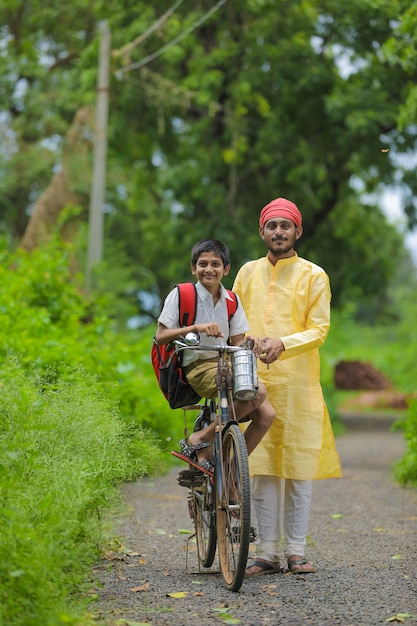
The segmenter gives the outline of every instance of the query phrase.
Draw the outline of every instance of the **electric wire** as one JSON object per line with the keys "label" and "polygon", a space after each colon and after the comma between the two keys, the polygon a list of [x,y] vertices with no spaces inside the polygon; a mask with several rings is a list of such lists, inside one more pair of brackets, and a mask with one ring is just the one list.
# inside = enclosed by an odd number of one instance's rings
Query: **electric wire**
{"label": "electric wire", "polygon": [[162,23],[168,19],[182,3],[185,0],[177,0],[174,4],[143,33],[132,41],[122,47],[118,50],[113,50],[113,56],[122,56],[129,52],[148,38]]}
{"label": "electric wire", "polygon": [[215,6],[197,20],[189,27],[172,40],[153,53],[149,55],[140,61],[132,63],[117,70],[115,73],[119,75],[142,67],[161,55],[197,28],[202,24],[225,4],[228,0],[219,0]]}

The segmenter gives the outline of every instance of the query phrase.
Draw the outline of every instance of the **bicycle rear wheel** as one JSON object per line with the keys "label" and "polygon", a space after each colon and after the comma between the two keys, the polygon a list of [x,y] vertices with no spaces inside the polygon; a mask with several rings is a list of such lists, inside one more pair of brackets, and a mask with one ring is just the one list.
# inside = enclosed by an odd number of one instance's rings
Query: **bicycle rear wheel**
{"label": "bicycle rear wheel", "polygon": [[196,533],[198,557],[200,563],[203,567],[208,568],[212,565],[215,556],[217,541],[216,518],[214,507],[214,497],[213,488],[208,477],[205,477],[204,484],[200,487],[193,489],[194,513],[194,521]]}
{"label": "bicycle rear wheel", "polygon": [[[216,489],[217,495],[217,530],[219,558],[221,571],[227,588],[232,591],[238,591],[243,583],[249,550],[250,532],[250,484],[247,451],[244,437],[238,425],[233,423],[224,431],[222,443],[224,483]],[[216,476],[216,480],[222,480],[222,476]]]}

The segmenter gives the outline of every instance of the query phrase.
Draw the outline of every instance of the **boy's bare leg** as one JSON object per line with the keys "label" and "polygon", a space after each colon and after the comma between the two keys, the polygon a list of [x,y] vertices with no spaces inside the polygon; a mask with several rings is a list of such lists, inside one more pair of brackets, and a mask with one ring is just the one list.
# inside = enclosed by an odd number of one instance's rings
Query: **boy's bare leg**
{"label": "boy's bare leg", "polygon": [[266,401],[256,410],[249,415],[251,421],[244,433],[248,455],[250,455],[257,446],[270,427],[275,416],[275,411],[268,401]]}
{"label": "boy's bare leg", "polygon": [[245,431],[245,438],[247,447],[248,455],[252,453],[272,424],[275,417],[275,410],[267,398],[265,386],[260,382],[257,398],[251,401],[235,400],[236,417],[238,421],[247,416],[252,420]]}
{"label": "boy's bare leg", "polygon": [[[235,400],[235,405],[236,417],[238,421],[245,417],[249,417],[251,422],[245,431],[245,438],[247,447],[248,455],[254,450],[272,424],[275,416],[275,410],[267,399],[265,386],[261,383],[259,387],[258,396],[254,399],[249,401]],[[206,428],[191,434],[189,438],[189,444],[194,445],[208,441],[212,443],[215,437],[215,431],[218,421],[217,419]],[[212,451],[210,446],[197,452],[197,458],[199,462],[206,459],[210,460],[212,457]]]}
{"label": "boy's bare leg", "polygon": [[[218,419],[216,419],[207,427],[201,430],[192,433],[188,438],[190,445],[197,445],[200,443],[208,442],[213,443],[215,437],[215,433],[216,427],[218,423]],[[198,462],[205,460],[212,460],[212,450],[211,445],[210,447],[204,448],[196,452]]]}

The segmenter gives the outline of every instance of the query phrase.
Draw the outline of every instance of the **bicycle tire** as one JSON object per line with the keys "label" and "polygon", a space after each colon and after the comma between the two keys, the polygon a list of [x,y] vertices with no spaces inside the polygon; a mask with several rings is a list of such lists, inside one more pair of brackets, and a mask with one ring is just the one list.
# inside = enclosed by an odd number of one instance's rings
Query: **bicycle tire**
{"label": "bicycle tire", "polygon": [[[216,489],[217,504],[216,508],[217,534],[218,551],[220,567],[226,587],[231,591],[238,591],[243,583],[249,550],[250,534],[250,518],[251,506],[250,483],[247,450],[244,436],[237,424],[230,424],[224,431],[222,441],[223,467],[224,484]],[[222,480],[217,475],[216,480]]]}
{"label": "bicycle tire", "polygon": [[199,562],[204,568],[209,568],[213,563],[215,556],[217,544],[217,540],[216,517],[213,504],[214,498],[213,487],[210,485],[209,478],[206,478],[203,485],[197,489],[193,489],[194,515],[194,523],[195,527]]}

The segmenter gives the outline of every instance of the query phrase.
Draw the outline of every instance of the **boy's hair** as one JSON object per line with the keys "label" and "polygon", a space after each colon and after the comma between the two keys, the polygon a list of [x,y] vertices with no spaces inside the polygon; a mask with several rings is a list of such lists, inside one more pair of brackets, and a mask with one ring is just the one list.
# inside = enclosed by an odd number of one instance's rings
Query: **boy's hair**
{"label": "boy's hair", "polygon": [[229,251],[226,245],[221,242],[221,241],[213,239],[204,239],[195,244],[192,249],[191,254],[191,263],[193,267],[195,267],[200,256],[204,253],[209,252],[213,252],[217,256],[222,259],[223,263],[225,267],[231,264]]}

